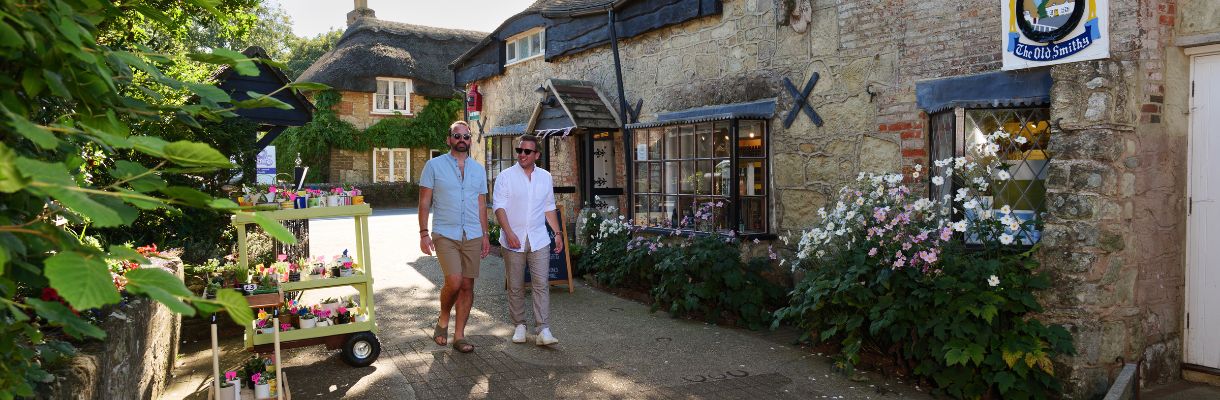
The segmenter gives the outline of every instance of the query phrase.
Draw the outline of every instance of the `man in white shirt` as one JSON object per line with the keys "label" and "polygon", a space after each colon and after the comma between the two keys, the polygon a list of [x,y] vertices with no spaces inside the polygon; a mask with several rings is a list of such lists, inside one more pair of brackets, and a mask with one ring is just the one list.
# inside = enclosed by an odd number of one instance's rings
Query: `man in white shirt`
{"label": "man in white shirt", "polygon": [[[507,251],[504,255],[509,285],[509,314],[516,327],[512,339],[513,343],[524,343],[526,339],[526,326],[524,304],[524,271],[527,264],[531,275],[534,314],[538,331],[535,343],[540,346],[558,343],[549,329],[549,282],[548,275],[551,246],[551,238],[547,232],[545,222],[558,234],[562,233],[557,218],[552,176],[549,172],[534,165],[539,157],[537,136],[526,135],[521,137],[515,150],[518,163],[500,172],[496,179],[493,191],[494,211],[501,228],[500,243]],[[554,241],[554,253],[561,253],[563,245],[562,237]]]}

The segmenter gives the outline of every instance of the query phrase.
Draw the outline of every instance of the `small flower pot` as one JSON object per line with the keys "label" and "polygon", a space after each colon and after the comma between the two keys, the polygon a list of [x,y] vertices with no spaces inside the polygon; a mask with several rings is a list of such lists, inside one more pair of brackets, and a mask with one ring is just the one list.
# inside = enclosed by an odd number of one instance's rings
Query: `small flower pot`
{"label": "small flower pot", "polygon": [[229,381],[230,386],[224,387],[225,386],[220,387],[220,391],[217,397],[221,400],[236,400],[240,399],[240,387],[238,381]]}
{"label": "small flower pot", "polygon": [[307,200],[308,207],[317,207],[321,206],[321,199],[317,197],[309,197]]}
{"label": "small flower pot", "polygon": [[259,332],[263,334],[273,334],[275,328],[271,327],[266,327],[268,328],[262,328],[258,329]]}
{"label": "small flower pot", "polygon": [[254,387],[255,398],[258,399],[271,398],[271,388],[270,384],[256,384]]}
{"label": "small flower pot", "polygon": [[300,319],[300,322],[299,322],[301,329],[307,329],[316,327],[318,321],[317,318],[310,318],[308,319]]}
{"label": "small flower pot", "polygon": [[339,277],[340,275],[340,268],[336,266],[337,267],[331,267],[330,269],[331,277]]}
{"label": "small flower pot", "polygon": [[294,202],[285,200],[286,201],[281,202],[281,208],[284,209],[292,209],[295,207]]}
{"label": "small flower pot", "polygon": [[364,204],[364,196],[362,195],[358,195],[356,196],[352,196],[352,204],[355,205],[359,205]]}
{"label": "small flower pot", "polygon": [[322,327],[331,326],[331,323],[327,320],[318,319],[314,327]]}
{"label": "small flower pot", "polygon": [[354,269],[341,269],[340,272],[340,277],[348,277],[353,275],[354,273]]}
{"label": "small flower pot", "polygon": [[329,195],[331,196],[327,196],[327,206],[332,207],[336,207],[341,205],[341,196],[335,195]]}
{"label": "small flower pot", "polygon": [[358,322],[367,322],[369,319],[368,315],[364,314],[360,314],[355,317],[355,321]]}
{"label": "small flower pot", "polygon": [[307,198],[303,197],[296,197],[294,200],[294,208],[298,209],[307,208],[308,204],[307,202]]}
{"label": "small flower pot", "polygon": [[267,193],[263,194],[263,197],[267,203],[274,203],[275,201],[275,194],[273,193]]}

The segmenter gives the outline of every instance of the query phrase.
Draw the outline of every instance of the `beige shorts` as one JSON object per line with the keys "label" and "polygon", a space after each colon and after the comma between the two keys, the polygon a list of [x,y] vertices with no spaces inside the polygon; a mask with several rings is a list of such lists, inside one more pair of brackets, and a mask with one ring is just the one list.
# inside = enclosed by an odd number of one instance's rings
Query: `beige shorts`
{"label": "beige shorts", "polygon": [[460,275],[469,278],[477,278],[479,274],[482,245],[481,238],[472,239],[463,241],[450,239],[433,232],[432,239],[439,264],[445,276]]}

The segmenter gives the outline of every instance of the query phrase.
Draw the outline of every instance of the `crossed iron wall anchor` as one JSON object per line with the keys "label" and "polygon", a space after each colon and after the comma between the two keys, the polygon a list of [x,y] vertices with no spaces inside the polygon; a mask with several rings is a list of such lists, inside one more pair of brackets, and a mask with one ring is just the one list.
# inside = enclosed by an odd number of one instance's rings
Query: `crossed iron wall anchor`
{"label": "crossed iron wall anchor", "polygon": [[793,108],[790,109],[784,121],[784,127],[789,128],[799,115],[798,113],[802,111],[807,115],[816,126],[820,127],[823,125],[823,121],[813,109],[807,100],[813,89],[819,79],[819,74],[815,71],[809,79],[806,84],[803,91],[798,91],[793,83],[786,77],[783,78],[784,85],[788,92],[793,96],[794,100]]}

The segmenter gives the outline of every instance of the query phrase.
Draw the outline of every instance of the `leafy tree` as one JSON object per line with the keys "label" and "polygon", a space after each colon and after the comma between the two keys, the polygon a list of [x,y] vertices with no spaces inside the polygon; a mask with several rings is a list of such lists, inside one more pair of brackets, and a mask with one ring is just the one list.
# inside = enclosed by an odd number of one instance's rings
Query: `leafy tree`
{"label": "leafy tree", "polygon": [[324,54],[334,48],[343,34],[342,30],[335,29],[328,32],[309,38],[296,37],[288,43],[287,56],[283,61],[286,67],[285,72],[293,81],[298,77],[311,65]]}
{"label": "leafy tree", "polygon": [[[142,211],[180,214],[190,210],[217,210],[229,213],[246,213],[233,202],[204,193],[206,176],[234,167],[227,157],[208,144],[176,138],[172,132],[207,130],[200,120],[220,123],[234,115],[233,108],[289,106],[265,94],[243,101],[234,101],[224,92],[195,78],[224,64],[244,75],[257,74],[257,65],[242,54],[219,47],[205,53],[183,41],[204,27],[220,27],[227,37],[239,37],[253,20],[253,0],[152,0],[116,2],[82,0],[0,1],[0,83],[0,244],[0,399],[33,396],[35,385],[51,378],[41,364],[64,347],[43,335],[49,329],[75,339],[103,338],[106,334],[85,318],[91,310],[120,302],[121,296],[106,262],[147,260],[123,244],[100,241],[88,232],[136,226]],[[214,301],[194,296],[179,279],[159,269],[138,269],[125,273],[127,295],[147,296],[186,316],[224,310],[238,323],[247,323],[252,317],[244,299],[234,290],[222,290]],[[281,225],[259,214],[252,217],[276,239],[290,243],[296,240]],[[303,83],[296,88],[319,90],[324,86]]]}

